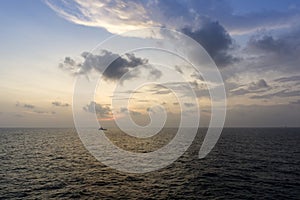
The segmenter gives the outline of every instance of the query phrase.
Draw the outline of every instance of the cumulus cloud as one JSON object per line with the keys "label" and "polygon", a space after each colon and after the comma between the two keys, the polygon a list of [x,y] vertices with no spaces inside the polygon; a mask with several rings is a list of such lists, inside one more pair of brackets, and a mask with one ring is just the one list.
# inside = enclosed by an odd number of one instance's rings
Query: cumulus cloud
{"label": "cumulus cloud", "polygon": [[59,101],[56,101],[52,102],[52,105],[59,107],[67,107],[71,105],[67,103],[57,102]]}
{"label": "cumulus cloud", "polygon": [[223,67],[233,63],[239,60],[239,59],[230,55],[229,51],[233,49],[234,47],[233,41],[231,37],[223,27],[217,22],[213,22],[209,21],[204,24],[200,29],[194,31],[190,28],[186,28],[182,29],[183,32],[201,44],[212,58],[218,66]]}
{"label": "cumulus cloud", "polygon": [[148,60],[137,57],[133,54],[128,53],[123,56],[111,52],[106,50],[102,50],[99,54],[92,54],[84,51],[81,55],[84,61],[82,62],[76,62],[69,57],[65,57],[64,61],[58,65],[60,68],[65,69],[69,71],[75,75],[86,74],[94,70],[98,72],[102,73],[105,79],[110,80],[117,80],[121,78],[127,72],[126,80],[137,76],[137,73],[130,73],[130,70],[135,68],[139,66],[144,66],[144,68],[148,68],[152,77],[158,78],[161,76],[161,72],[159,70],[155,69],[148,64]]}
{"label": "cumulus cloud", "polygon": [[98,114],[96,115],[102,118],[106,118],[111,117],[112,113],[112,112],[109,106],[102,105],[93,101],[90,102],[90,103],[83,107],[83,110],[87,112],[94,113]]}

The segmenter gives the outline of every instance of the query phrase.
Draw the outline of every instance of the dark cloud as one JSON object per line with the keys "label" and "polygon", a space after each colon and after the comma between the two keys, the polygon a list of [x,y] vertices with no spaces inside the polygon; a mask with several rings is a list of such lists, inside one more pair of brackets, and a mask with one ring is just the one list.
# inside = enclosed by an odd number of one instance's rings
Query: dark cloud
{"label": "dark cloud", "polygon": [[218,22],[213,22],[209,21],[204,24],[200,29],[194,31],[190,28],[186,28],[182,29],[182,32],[186,34],[201,44],[219,67],[223,67],[234,63],[238,61],[239,59],[233,56],[229,53],[234,47],[234,43],[232,38],[231,37],[224,28],[225,27],[221,26]]}
{"label": "dark cloud", "polygon": [[92,101],[84,107],[83,108],[84,111],[92,113],[96,113],[97,115],[97,116],[105,118],[108,117],[110,117],[112,113],[110,107],[103,105],[97,103],[93,101]]}
{"label": "dark cloud", "polygon": [[[71,71],[74,75],[82,74],[86,74],[94,70],[103,74],[104,78],[108,80],[117,80],[121,78],[127,72],[127,79],[129,79],[138,76],[137,72],[133,73],[130,73],[130,70],[139,66],[143,66],[147,69],[148,60],[137,57],[133,54],[128,53],[123,56],[110,52],[106,50],[102,50],[99,55],[89,53],[84,51],[81,55],[84,60],[83,62],[76,62],[72,59],[70,57],[66,57],[63,63],[59,63],[59,67]],[[150,74],[155,77],[159,77],[161,72],[150,67]]]}
{"label": "dark cloud", "polygon": [[52,105],[59,107],[66,107],[71,106],[67,103],[64,103],[56,101],[55,101],[51,103],[53,104]]}

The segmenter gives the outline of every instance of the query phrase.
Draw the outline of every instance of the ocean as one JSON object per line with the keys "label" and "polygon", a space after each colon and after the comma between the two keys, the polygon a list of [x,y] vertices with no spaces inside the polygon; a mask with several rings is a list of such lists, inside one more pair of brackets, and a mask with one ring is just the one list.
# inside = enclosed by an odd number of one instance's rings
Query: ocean
{"label": "ocean", "polygon": [[[300,199],[300,129],[294,128],[225,128],[217,144],[211,153],[203,159],[198,159],[198,153],[206,129],[200,129],[192,145],[181,157],[172,164],[162,169],[144,174],[136,174],[121,172],[106,166],[94,158],[85,148],[78,136],[75,129],[11,128],[1,128],[0,133],[0,158],[1,162],[0,173],[0,199],[118,199]],[[162,146],[173,137],[174,130],[168,128],[162,135],[150,139],[138,141],[116,131],[108,132],[109,138],[116,144],[127,150],[140,153],[152,151]]]}

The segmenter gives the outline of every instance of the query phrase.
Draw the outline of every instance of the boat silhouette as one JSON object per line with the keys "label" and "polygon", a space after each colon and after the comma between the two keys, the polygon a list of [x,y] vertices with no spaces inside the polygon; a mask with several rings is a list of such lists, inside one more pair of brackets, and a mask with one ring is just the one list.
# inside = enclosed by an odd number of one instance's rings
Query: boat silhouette
{"label": "boat silhouette", "polygon": [[108,129],[106,129],[101,126],[98,130],[103,130],[104,131]]}

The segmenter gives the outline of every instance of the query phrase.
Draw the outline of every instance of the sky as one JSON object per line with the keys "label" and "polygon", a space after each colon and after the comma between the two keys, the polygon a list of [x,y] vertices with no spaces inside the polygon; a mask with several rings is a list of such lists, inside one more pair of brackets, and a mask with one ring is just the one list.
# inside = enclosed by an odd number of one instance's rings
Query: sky
{"label": "sky", "polygon": [[[175,126],[179,124],[182,104],[191,116],[199,104],[201,111],[201,125],[206,126],[211,118],[211,101],[208,91],[209,84],[186,62],[173,55],[160,51],[145,50],[122,53],[121,49],[142,43],[149,44],[154,40],[169,45],[174,44],[163,30],[154,36],[142,31],[135,35],[120,35],[127,42],[120,43],[112,41],[105,49],[97,49],[97,46],[113,36],[151,27],[164,28],[177,31],[191,38],[203,47],[216,65],[223,79],[227,98],[227,111],[225,127],[265,127],[300,126],[300,1],[292,0],[249,0],[245,1],[233,0],[210,1],[204,0],[157,0],[123,1],[105,0],[101,1],[87,0],[30,0],[24,1],[10,0],[1,2],[0,11],[0,96],[0,127],[73,127],[73,102],[74,88],[78,82],[84,85],[101,78],[93,99],[84,99],[76,109],[84,115],[95,115],[98,121],[106,126],[113,126],[115,119],[123,119],[128,113],[138,125],[148,125],[151,113],[159,113],[163,107],[168,117],[166,126]],[[185,92],[188,82],[196,95],[196,99],[187,99]],[[197,56],[187,44],[182,46],[192,56],[201,58],[202,54]],[[104,72],[104,66],[110,59],[114,60]],[[167,80],[170,82],[163,86],[156,83]],[[141,84],[141,80],[146,80],[152,84]],[[180,104],[178,98],[182,98],[184,103]],[[174,94],[173,88],[179,95]],[[114,99],[116,104],[112,106]]]}

